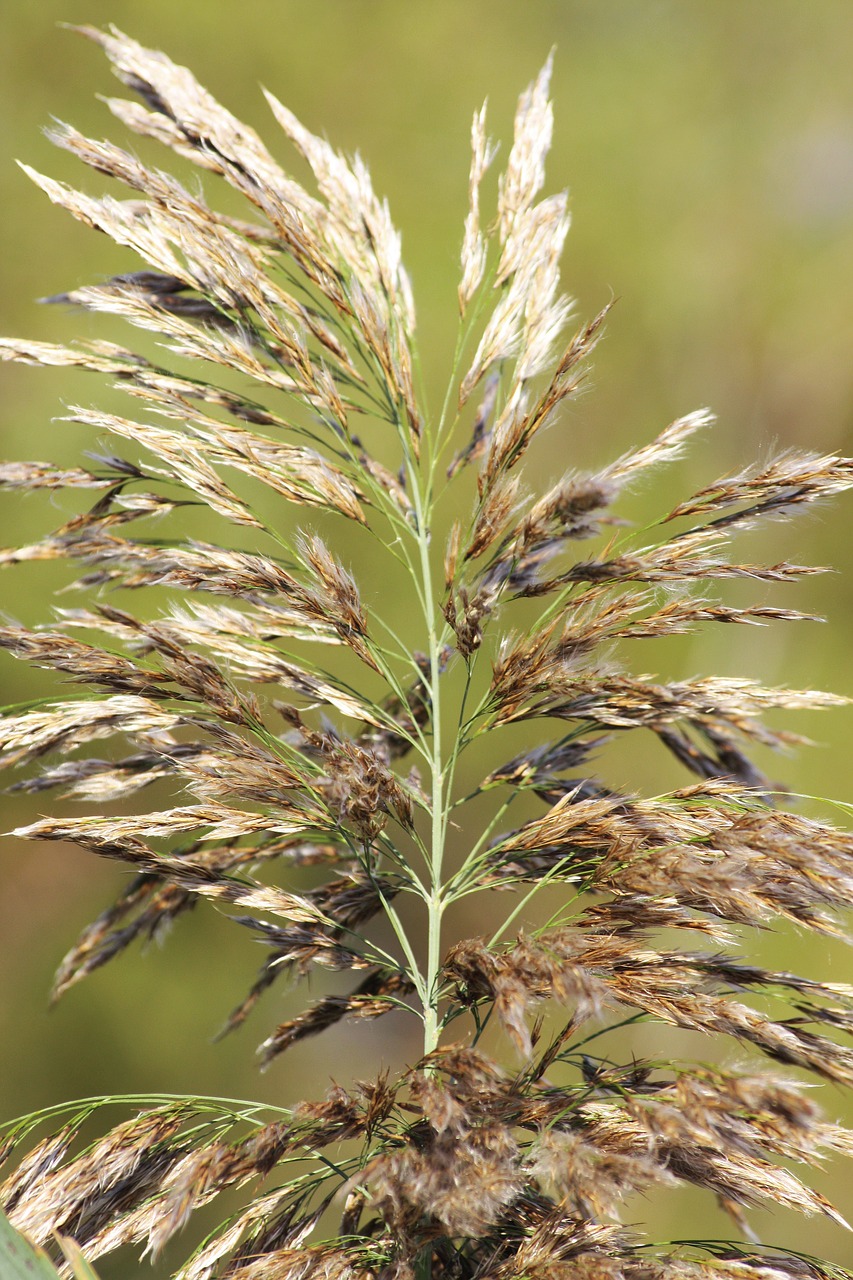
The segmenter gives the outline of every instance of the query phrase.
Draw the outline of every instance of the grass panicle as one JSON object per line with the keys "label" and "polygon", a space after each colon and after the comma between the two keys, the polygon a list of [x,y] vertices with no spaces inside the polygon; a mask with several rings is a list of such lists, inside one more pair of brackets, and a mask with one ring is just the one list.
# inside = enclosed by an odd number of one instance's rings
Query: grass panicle
{"label": "grass panicle", "polygon": [[[415,308],[398,232],[361,159],[342,155],[267,94],[283,142],[311,172],[307,189],[183,68],[116,31],[87,29],[132,97],[106,100],[110,111],[145,147],[174,153],[178,178],[129,150],[58,124],[50,136],[109,186],[95,195],[26,169],[50,200],[127,251],[127,271],[47,300],[118,320],[127,346],[93,337],[70,345],[3,339],[2,359],[96,373],[124,393],[121,412],[72,404],[63,418],[110,448],[78,467],[15,459],[0,466],[0,489],[43,491],[65,514],[55,530],[0,555],[9,572],[37,574],[36,561],[67,561],[65,605],[34,628],[3,621],[0,643],[10,657],[48,671],[47,694],[0,719],[0,760],[11,790],[86,804],[20,826],[20,838],[69,842],[128,867],[127,885],[61,961],[54,996],[206,901],[265,946],[265,960],[224,1030],[242,1025],[269,988],[328,969],[346,977],[265,1033],[262,1064],[342,1021],[397,1016],[420,1029],[410,1064],[280,1110],[202,1097],[129,1099],[113,1124],[110,1099],[73,1103],[6,1124],[1,1202],[13,1225],[62,1263],[62,1239],[93,1260],[126,1245],[156,1257],[200,1209],[228,1191],[228,1216],[175,1273],[186,1280],[838,1280],[840,1268],[755,1242],[745,1214],[767,1204],[844,1221],[801,1174],[827,1155],[853,1156],[853,1133],[824,1119],[801,1075],[853,1086],[853,987],[766,968],[749,959],[749,937],[781,923],[840,937],[853,896],[853,836],[793,810],[749,752],[799,743],[775,713],[834,707],[842,698],[725,676],[670,680],[640,673],[655,659],[624,644],[721,624],[755,627],[812,618],[799,610],[717,597],[727,579],[780,584],[817,571],[794,563],[744,563],[733,539],[766,519],[782,520],[853,485],[853,461],[795,450],[702,487],[637,531],[618,514],[619,498],[678,458],[712,416],[701,409],[592,473],[568,470],[537,492],[523,463],[578,391],[610,308],[573,332],[558,267],[569,221],[566,193],[542,194],[552,129],[549,61],[521,98],[493,213],[483,182],[496,157],[483,110],[475,115],[458,293],[460,335],[442,414],[429,412],[418,386]],[[685,1184],[707,1190],[731,1216],[736,1241],[652,1242],[639,1225],[639,1194]],[[679,790],[647,797],[606,776],[607,743],[627,735],[685,773]],[[699,1062],[645,1059],[624,1046],[638,1022],[693,1033]],[[500,922],[491,937],[459,935],[457,904],[479,894]],[[239,218],[208,201],[222,181],[245,202]]]}

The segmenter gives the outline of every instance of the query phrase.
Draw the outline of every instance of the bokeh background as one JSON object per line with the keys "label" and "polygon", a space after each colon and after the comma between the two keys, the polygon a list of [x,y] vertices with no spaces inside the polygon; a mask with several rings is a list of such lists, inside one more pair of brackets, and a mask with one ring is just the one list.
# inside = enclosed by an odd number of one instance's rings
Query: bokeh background
{"label": "bokeh background", "polygon": [[[491,135],[509,141],[515,100],[554,45],[555,144],[549,167],[551,189],[569,185],[574,213],[563,272],[582,319],[619,297],[586,391],[536,462],[545,481],[569,467],[602,463],[682,413],[709,404],[720,422],[679,470],[664,475],[649,501],[658,510],[688,489],[782,447],[853,452],[853,11],[848,0],[571,0],[220,0],[3,0],[0,15],[0,331],[60,341],[88,333],[89,320],[34,301],[119,270],[112,248],[50,205],[13,163],[17,157],[70,182],[81,177],[70,158],[52,148],[39,131],[55,115],[93,133],[127,141],[97,98],[115,86],[99,50],[58,27],[60,22],[114,23],[190,66],[207,87],[278,146],[258,85],[266,84],[308,124],[348,151],[361,150],[404,235],[404,249],[416,291],[423,368],[434,403],[443,392],[455,331],[458,250],[465,211],[471,113],[489,96]],[[70,1096],[155,1090],[289,1101],[372,1071],[377,1049],[391,1062],[416,1052],[401,1029],[345,1029],[295,1049],[262,1077],[254,1066],[252,1048],[289,1007],[280,993],[268,999],[262,1018],[222,1044],[209,1042],[261,959],[249,941],[200,908],[161,949],[126,956],[47,1010],[51,972],[81,927],[111,900],[122,873],[70,848],[24,846],[5,841],[0,896],[0,1109],[6,1118]],[[850,498],[750,543],[750,554],[835,565],[841,572],[754,597],[830,614],[828,627],[717,630],[647,655],[647,668],[670,678],[699,673],[740,674],[852,694],[853,550]],[[92,378],[3,366],[0,370],[0,433],[7,458],[75,458],[90,442],[52,421],[65,402],[99,397]],[[794,725],[820,740],[817,748],[773,766],[796,792],[852,799],[853,711],[842,710]],[[661,1238],[729,1235],[727,1222],[702,1198],[680,1193],[630,1207]],[[846,950],[771,934],[759,958],[847,981],[853,968]],[[763,1238],[853,1262],[853,1244],[836,1228],[755,1215]],[[47,617],[52,578],[14,572],[0,586],[2,611],[31,620]],[[0,543],[9,544],[58,524],[47,503],[36,499],[0,510]],[[659,759],[619,759],[609,780],[660,790]],[[853,1218],[850,1171],[837,1165],[819,1184]],[[3,700],[20,700],[32,677],[10,659],[0,664]],[[2,796],[3,830],[35,817],[39,804]],[[830,1115],[842,1114],[845,1100],[828,1090],[823,1101]],[[104,1276],[137,1274],[133,1265],[104,1270]]]}

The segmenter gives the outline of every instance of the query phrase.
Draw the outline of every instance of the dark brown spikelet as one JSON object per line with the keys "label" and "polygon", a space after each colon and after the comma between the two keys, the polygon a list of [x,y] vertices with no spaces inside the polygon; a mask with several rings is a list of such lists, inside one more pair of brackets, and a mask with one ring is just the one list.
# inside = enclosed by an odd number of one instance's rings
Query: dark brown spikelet
{"label": "dark brown spikelet", "polygon": [[[777,714],[836,706],[842,698],[726,676],[654,674],[654,643],[633,666],[624,645],[722,624],[736,628],[809,621],[813,614],[724,594],[731,581],[782,585],[819,570],[776,558],[768,565],[738,556],[734,539],[766,518],[784,521],[853,485],[853,462],[797,450],[705,485],[634,532],[618,502],[712,422],[706,410],[678,417],[654,439],[587,473],[569,468],[532,493],[523,464],[580,388],[609,308],[565,338],[571,305],[560,289],[559,260],[568,226],[567,194],[542,195],[552,127],[550,60],[520,99],[494,217],[481,217],[481,182],[495,156],[483,110],[475,115],[458,299],[465,326],[443,420],[433,422],[415,395],[415,313],[397,231],[360,158],[348,159],[268,97],[285,142],[310,171],[309,189],[182,68],[117,31],[86,28],[131,96],[106,102],[124,127],[198,169],[186,183],[120,147],[60,124],[50,135],[110,187],[98,196],[27,170],[52,202],[121,245],[127,269],[46,299],[116,319],[126,343],[0,341],[0,359],[98,373],[126,395],[125,413],[72,406],[66,419],[112,444],[81,466],[15,459],[0,465],[0,490],[63,496],[58,527],[0,554],[0,566],[22,576],[53,560],[78,598],[33,627],[2,619],[0,649],[44,673],[44,696],[0,718],[0,760],[10,792],[88,802],[92,810],[35,814],[18,836],[73,843],[129,869],[123,892],[80,935],[58,968],[54,996],[207,901],[266,948],[258,974],[224,1029],[240,1027],[281,978],[313,984],[303,1008],[273,1017],[259,1054],[266,1067],[299,1042],[356,1019],[418,1030],[400,1065],[283,1108],[205,1098],[138,1097],[117,1121],[112,1100],[72,1102],[2,1126],[0,1202],[15,1226],[58,1258],[62,1238],[93,1260],[126,1246],[157,1257],[205,1205],[222,1204],[221,1220],[176,1270],[177,1280],[843,1280],[850,1272],[753,1239],[748,1212],[768,1204],[844,1222],[809,1177],[824,1156],[853,1157],[853,1133],[824,1118],[807,1081],[853,1086],[853,987],[759,964],[750,950],[757,933],[785,926],[845,938],[853,896],[853,836],[790,806],[750,753],[800,744]],[[737,1241],[652,1242],[642,1197],[700,1188],[729,1213]],[[640,795],[608,745],[623,735],[685,775],[671,794]],[[473,938],[450,931],[461,900],[488,893],[505,910],[491,938],[479,897]],[[625,1043],[637,1025],[651,1026],[662,1048],[653,1062]],[[216,211],[221,182],[246,202],[241,216]],[[134,351],[134,329],[157,358]]]}

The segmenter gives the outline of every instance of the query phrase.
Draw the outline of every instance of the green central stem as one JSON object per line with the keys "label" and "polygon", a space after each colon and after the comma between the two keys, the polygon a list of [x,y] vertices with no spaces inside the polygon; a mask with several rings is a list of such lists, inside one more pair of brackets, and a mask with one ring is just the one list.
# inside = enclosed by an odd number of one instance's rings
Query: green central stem
{"label": "green central stem", "polygon": [[445,838],[445,784],[442,742],[439,639],[428,544],[428,529],[421,527],[419,535],[427,623],[429,632],[429,647],[432,731],[430,876],[430,895],[427,900],[428,914],[428,942],[426,988],[426,1006],[424,1010],[424,1053],[431,1053],[438,1041],[438,990],[441,959],[441,924],[444,907],[442,873]]}
{"label": "green central stem", "polygon": [[417,534],[423,590],[424,615],[428,633],[429,676],[432,730],[432,748],[430,760],[431,784],[431,834],[429,844],[429,892],[425,899],[428,913],[427,969],[425,985],[424,1024],[424,1053],[428,1054],[436,1048],[439,1034],[438,1015],[438,992],[441,961],[441,927],[444,905],[442,866],[446,834],[445,777],[445,764],[442,751],[442,733],[440,679],[441,657],[438,617],[429,552],[431,504],[429,500],[429,484],[425,495],[421,487],[421,476],[412,470],[412,494],[417,520]]}

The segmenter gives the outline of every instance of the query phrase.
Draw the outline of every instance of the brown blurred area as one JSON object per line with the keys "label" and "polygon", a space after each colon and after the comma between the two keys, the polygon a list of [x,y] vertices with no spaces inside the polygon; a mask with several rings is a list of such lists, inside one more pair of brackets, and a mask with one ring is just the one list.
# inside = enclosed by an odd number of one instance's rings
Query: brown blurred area
{"label": "brown blurred area", "polygon": [[[421,365],[430,403],[441,403],[455,339],[458,250],[466,208],[470,117],[488,96],[490,134],[508,146],[516,97],[554,47],[555,142],[549,166],[549,188],[569,187],[574,212],[563,272],[581,321],[618,297],[586,391],[534,462],[543,483],[568,467],[600,464],[691,409],[710,404],[720,422],[686,462],[630,508],[637,520],[697,486],[781,447],[853,453],[853,10],[848,0],[607,0],[248,0],[244,4],[158,0],[3,0],[0,51],[0,332],[59,341],[87,335],[93,320],[33,301],[133,267],[107,242],[54,209],[13,163],[19,158],[59,178],[102,190],[40,132],[56,116],[98,136],[129,141],[96,96],[117,91],[100,51],[57,24],[110,22],[185,64],[231,109],[254,126],[301,179],[305,176],[277,133],[258,86],[266,85],[316,131],[347,151],[360,150],[401,229],[419,311]],[[108,904],[124,874],[71,848],[4,842],[0,924],[0,1109],[5,1118],[73,1095],[156,1090],[290,1101],[374,1070],[377,1049],[392,1063],[418,1051],[403,1022],[336,1031],[300,1047],[259,1077],[252,1048],[295,1002],[275,991],[243,1032],[215,1046],[209,1041],[249,981],[262,953],[209,910],[197,909],[163,946],[125,956],[46,1011],[51,972],[84,924]],[[670,678],[712,672],[853,694],[853,508],[849,497],[798,522],[774,525],[748,543],[751,556],[835,565],[841,572],[774,592],[757,585],[751,599],[830,614],[829,627],[712,630],[689,643],[667,640],[645,654],[646,669]],[[104,401],[92,376],[0,366],[0,438],[4,457],[73,461],[97,443],[55,419],[67,403]],[[793,723],[820,746],[772,766],[792,791],[852,800],[853,709]],[[662,1238],[730,1235],[726,1221],[697,1196],[684,1194],[631,1207]],[[844,982],[852,976],[848,951],[768,935],[760,960]],[[3,577],[0,611],[28,622],[46,619],[61,574],[17,568]],[[853,1249],[835,1228],[755,1215],[761,1236],[849,1263]],[[60,522],[48,499],[0,505],[0,545],[36,536]],[[632,762],[615,757],[627,784],[659,791],[673,783],[656,756]],[[8,703],[31,697],[39,682],[20,665],[0,654],[0,689]],[[3,831],[37,816],[50,800],[2,796]],[[853,1218],[850,1174],[839,1165],[819,1185]],[[844,1103],[828,1091],[823,1103],[833,1117]],[[683,1055],[702,1057],[702,1045],[684,1043]]]}

